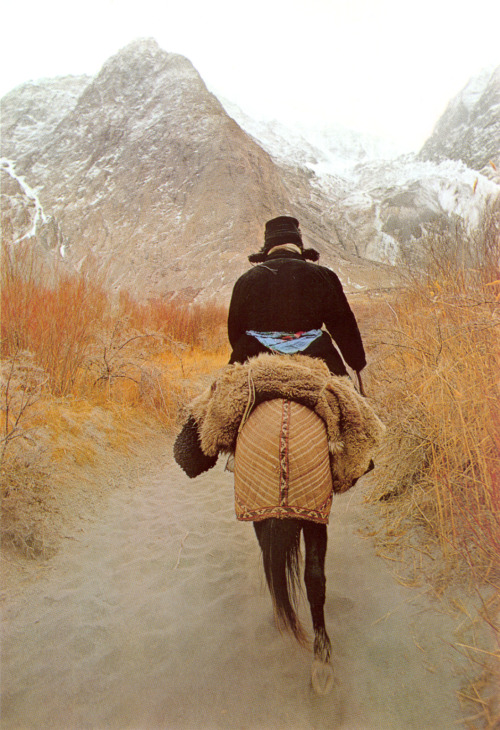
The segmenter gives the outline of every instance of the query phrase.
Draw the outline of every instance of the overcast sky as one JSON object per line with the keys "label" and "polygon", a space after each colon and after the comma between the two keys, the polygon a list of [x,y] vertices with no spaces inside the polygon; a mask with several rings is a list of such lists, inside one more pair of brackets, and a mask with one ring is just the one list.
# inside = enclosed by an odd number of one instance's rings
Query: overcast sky
{"label": "overcast sky", "polygon": [[417,149],[427,137],[449,101],[481,68],[500,65],[500,2],[496,0],[443,0],[265,0],[140,0],[5,0],[1,14],[2,34],[0,45],[0,96],[26,80],[70,74],[95,74],[109,57],[137,37],[154,37],[163,49],[185,55],[192,62],[210,89],[235,102],[253,116],[314,125],[336,123],[387,138],[406,149]]}

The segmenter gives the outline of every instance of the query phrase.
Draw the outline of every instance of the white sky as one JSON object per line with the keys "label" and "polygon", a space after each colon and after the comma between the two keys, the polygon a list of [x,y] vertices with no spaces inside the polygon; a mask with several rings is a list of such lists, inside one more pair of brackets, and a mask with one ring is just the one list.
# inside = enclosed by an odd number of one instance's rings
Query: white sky
{"label": "white sky", "polygon": [[67,74],[96,74],[106,59],[137,37],[154,37],[164,50],[184,54],[194,65],[210,89],[234,101],[253,116],[315,125],[337,123],[387,138],[407,149],[416,149],[423,143],[452,96],[482,67],[500,65],[500,2],[496,0],[422,0],[413,3],[397,0],[191,0],[4,0],[0,20],[3,28],[0,43],[0,96],[24,81]]}

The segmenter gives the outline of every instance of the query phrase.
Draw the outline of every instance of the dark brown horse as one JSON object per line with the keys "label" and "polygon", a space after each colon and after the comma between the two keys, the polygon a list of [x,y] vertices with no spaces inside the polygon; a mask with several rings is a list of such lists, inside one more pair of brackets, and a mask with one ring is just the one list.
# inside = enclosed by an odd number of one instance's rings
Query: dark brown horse
{"label": "dark brown horse", "polygon": [[325,364],[314,358],[264,354],[251,359],[247,364],[228,366],[208,390],[191,404],[189,417],[175,443],[174,456],[189,477],[193,477],[213,467],[220,453],[234,453],[235,516],[240,520],[252,521],[262,552],[265,574],[274,605],[278,626],[290,631],[302,645],[307,644],[307,635],[297,616],[297,594],[301,579],[301,546],[302,534],[305,548],[304,580],[311,613],[314,634],[312,680],[315,691],[322,694],[331,690],[333,683],[330,642],[324,620],[325,590],[325,559],[327,547],[327,526],[334,492],[345,492],[368,470],[385,428],[367,401],[357,392],[348,378],[332,376]]}
{"label": "dark brown horse", "polygon": [[289,401],[275,400],[258,406],[243,427],[238,438],[235,455],[235,486],[236,508],[240,518],[252,521],[262,553],[264,570],[274,607],[278,627],[291,632],[303,647],[309,644],[307,634],[297,615],[297,596],[301,578],[301,532],[304,540],[305,552],[304,579],[314,632],[312,678],[313,689],[319,694],[327,694],[333,688],[333,670],[331,664],[331,644],[325,627],[324,608],[326,591],[325,562],[327,546],[327,523],[333,490],[330,468],[330,457],[324,423],[310,410]]}

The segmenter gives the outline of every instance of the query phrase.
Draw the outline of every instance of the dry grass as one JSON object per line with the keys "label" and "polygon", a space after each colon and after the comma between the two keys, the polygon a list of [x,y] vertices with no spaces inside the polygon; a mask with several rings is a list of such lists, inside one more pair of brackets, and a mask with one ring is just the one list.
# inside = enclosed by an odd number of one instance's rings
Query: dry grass
{"label": "dry grass", "polygon": [[[28,248],[17,247],[14,253],[4,250],[2,272],[2,427],[2,536],[29,556],[50,555],[53,533],[65,529],[58,516],[77,501],[76,482],[90,500],[96,485],[112,472],[111,461],[121,453],[128,460],[139,440],[175,426],[184,405],[213,379],[213,373],[227,362],[226,310],[215,305],[200,306],[157,300],[139,303],[124,293],[114,302],[95,277],[84,273],[71,277],[49,274],[35,264]],[[376,467],[381,477],[371,498],[386,514],[386,530],[377,536],[381,551],[389,558],[404,556],[407,583],[416,583],[423,573],[430,573],[439,592],[458,576],[486,597],[499,588],[500,525],[498,347],[500,276],[498,269],[498,229],[491,225],[478,243],[435,236],[429,240],[427,268],[397,293],[383,293],[354,303],[371,364],[364,381],[388,428],[385,450]],[[485,657],[480,646],[464,649],[480,667],[480,676],[464,690],[462,700],[474,704],[469,726],[494,728],[500,715],[489,690],[499,657],[497,647]],[[481,620],[494,626],[497,606],[484,598]]]}
{"label": "dry grass", "polygon": [[2,247],[2,326],[1,333],[2,355],[4,359],[17,357],[18,353],[30,353],[46,375],[49,389],[55,395],[64,396],[73,392],[96,330],[105,318],[107,298],[96,277],[81,275],[59,275],[54,285],[47,283],[49,274],[36,264],[31,247],[19,245],[12,249]]}
{"label": "dry grass", "polygon": [[500,475],[498,458],[500,438],[498,327],[500,320],[496,299],[500,284],[489,282],[474,290],[465,276],[452,276],[450,272],[447,278],[416,282],[397,298],[392,309],[393,327],[383,334],[379,344],[378,379],[378,399],[390,423],[386,449],[385,476],[374,497],[388,501],[398,497],[407,497],[406,509],[437,539],[446,562],[452,565],[456,558],[467,558],[469,564],[485,579],[496,574],[500,552]]}
{"label": "dry grass", "polygon": [[[461,238],[430,237],[426,268],[419,274],[408,275],[407,286],[389,300],[378,302],[371,312],[361,306],[373,361],[367,385],[389,429],[383,453],[378,462],[379,480],[370,500],[379,504],[385,515],[385,530],[378,538],[382,553],[404,560],[407,582],[416,583],[427,573],[439,593],[458,580],[478,593],[483,622],[490,630],[494,648],[485,654],[476,646],[474,660],[482,665],[482,678],[463,692],[470,698],[478,692],[485,675],[497,676],[500,659],[497,628],[498,603],[486,599],[500,593],[500,415],[499,382],[500,273],[498,269],[499,217],[491,219],[483,236],[472,241]],[[494,698],[488,695],[479,711],[483,724],[468,726],[495,728],[500,719]]]}
{"label": "dry grass", "polygon": [[[14,427],[20,411],[25,412],[35,398],[48,393],[55,397],[80,397],[101,403],[110,401],[146,407],[167,424],[175,421],[180,386],[216,363],[220,366],[229,355],[226,343],[227,309],[214,303],[203,305],[156,299],[141,303],[122,291],[117,302],[106,292],[94,271],[70,275],[50,271],[35,262],[32,246],[18,244],[14,248],[2,247],[2,300],[1,351],[3,362],[4,408],[4,440]],[[5,399],[14,399],[8,408]],[[19,396],[22,392],[25,397],[21,405]]]}
{"label": "dry grass", "polygon": [[127,320],[131,329],[143,332],[151,330],[162,335],[165,340],[171,343],[183,343],[202,351],[214,352],[224,348],[227,340],[226,329],[227,311],[225,307],[214,302],[209,302],[202,304],[193,303],[189,305],[175,300],[151,299],[144,303],[140,303],[132,299],[128,293],[121,291],[119,305],[119,318]]}
{"label": "dry grass", "polygon": [[83,489],[92,490],[119,454],[130,455],[144,434],[169,430],[177,424],[182,406],[204,387],[207,376],[226,362],[229,355],[225,339],[226,309],[213,304],[205,306],[156,300],[140,304],[123,292],[117,302],[108,294],[93,271],[68,276],[38,264],[31,244],[17,244],[14,248],[2,247],[2,278],[0,442],[2,505],[2,535],[4,544],[13,544],[28,556],[48,555],[62,524],[58,517],[69,498],[77,499],[77,483]]}

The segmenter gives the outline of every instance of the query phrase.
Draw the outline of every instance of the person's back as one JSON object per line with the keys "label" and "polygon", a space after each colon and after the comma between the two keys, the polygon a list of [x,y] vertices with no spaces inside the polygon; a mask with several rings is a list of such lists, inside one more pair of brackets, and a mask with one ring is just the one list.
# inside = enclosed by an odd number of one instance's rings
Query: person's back
{"label": "person's back", "polygon": [[[359,372],[366,364],[364,350],[356,321],[345,296],[339,279],[332,270],[309,261],[318,261],[319,255],[312,249],[304,250],[298,222],[295,218],[281,216],[267,222],[263,250],[248,257],[250,261],[261,264],[244,273],[234,286],[228,318],[228,335],[233,350],[230,362],[243,362],[250,357],[269,350],[276,352],[297,352],[324,359],[331,371],[339,375],[346,375],[345,366],[331,340],[332,336],[349,366]],[[329,333],[322,331],[324,325]]]}
{"label": "person's back", "polygon": [[304,261],[299,254],[283,251],[269,255],[267,262],[252,269],[242,276],[235,288],[241,298],[241,303],[246,309],[246,320],[251,329],[264,331],[277,330],[306,331],[313,328],[321,328],[328,305],[330,283],[324,275],[323,268]]}

